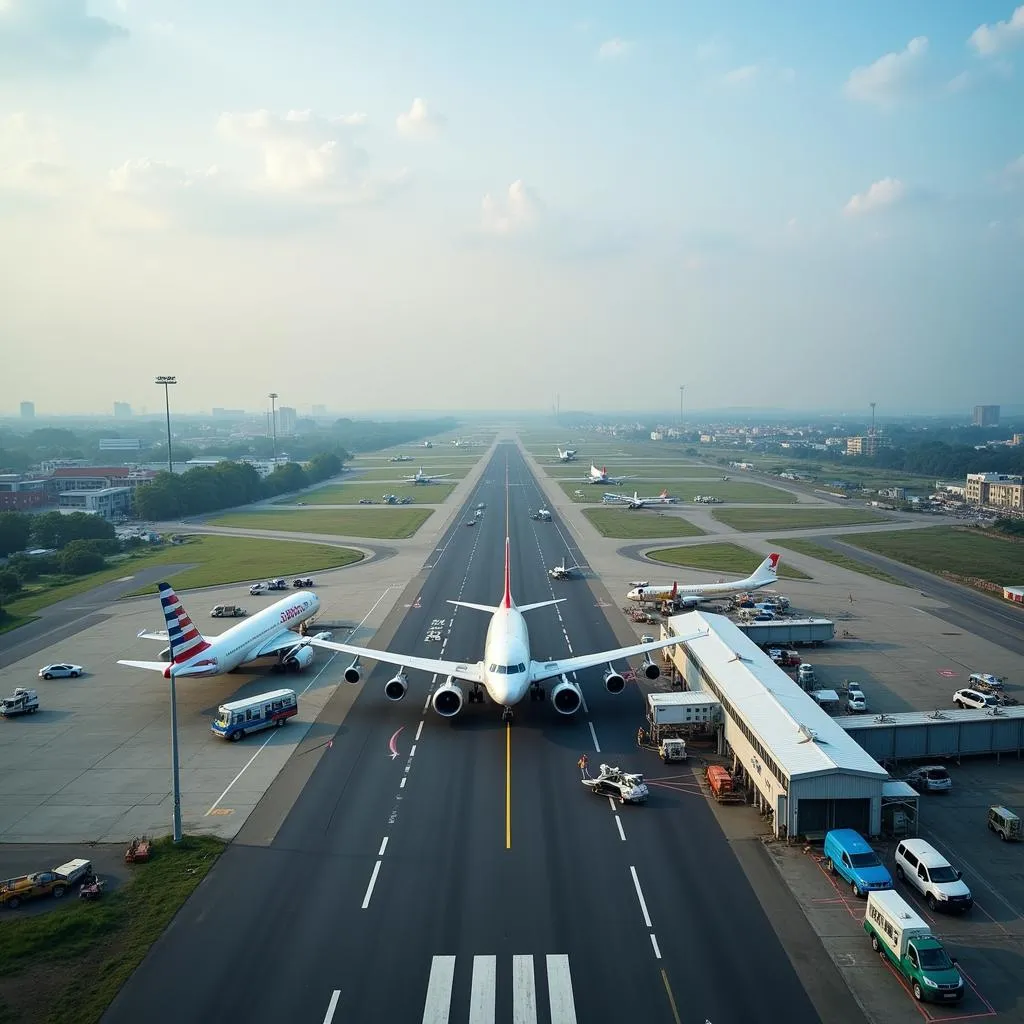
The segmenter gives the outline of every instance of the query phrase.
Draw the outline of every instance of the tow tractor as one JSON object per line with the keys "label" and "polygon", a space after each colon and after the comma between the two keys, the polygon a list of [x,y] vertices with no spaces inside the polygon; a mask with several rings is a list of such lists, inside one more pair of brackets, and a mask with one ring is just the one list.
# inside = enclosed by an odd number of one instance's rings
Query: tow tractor
{"label": "tow tractor", "polygon": [[9,697],[3,698],[0,702],[0,714],[4,717],[12,717],[34,713],[39,710],[40,706],[36,690],[17,687]]}
{"label": "tow tractor", "polygon": [[681,738],[677,737],[663,739],[658,748],[658,752],[664,763],[679,762],[686,762],[688,758],[685,741]]}
{"label": "tow tractor", "polygon": [[625,772],[620,767],[601,764],[599,773],[595,778],[585,774],[581,782],[597,795],[608,796],[618,799],[620,803],[645,803],[650,793],[642,774]]}

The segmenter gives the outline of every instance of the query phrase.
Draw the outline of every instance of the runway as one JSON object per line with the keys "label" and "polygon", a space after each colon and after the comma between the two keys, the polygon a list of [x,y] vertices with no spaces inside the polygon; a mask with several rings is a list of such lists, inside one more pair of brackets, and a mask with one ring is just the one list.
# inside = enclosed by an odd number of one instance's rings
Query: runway
{"label": "runway", "polygon": [[[394,670],[378,666],[297,797],[280,778],[103,1017],[110,1024],[178,1022],[461,1022],[505,1024],[612,1022],[745,1024],[777,1013],[793,1024],[820,1020],[692,775],[637,751],[634,738],[642,717],[642,696],[634,684],[615,697],[604,690],[598,669],[581,674],[587,710],[565,719],[547,702],[519,704],[513,725],[503,725],[494,704],[468,704],[450,721],[425,706],[436,679],[410,672],[410,692],[399,704],[387,701],[381,689]],[[534,659],[620,646],[583,581],[551,582],[546,567],[582,558],[558,520],[542,524],[527,517],[543,498],[515,445],[501,444],[462,511],[429,559],[423,583],[388,648],[425,656],[479,660],[489,616],[445,603],[448,598],[494,604],[501,594],[506,462],[509,474],[513,596],[519,604],[565,596],[566,603],[528,613]],[[653,794],[645,807],[620,807],[584,791],[576,764],[581,754],[647,772]],[[476,528],[462,525],[480,500],[488,509]],[[286,800],[290,808],[275,835],[270,827]],[[441,641],[425,641],[436,620],[441,620]]]}

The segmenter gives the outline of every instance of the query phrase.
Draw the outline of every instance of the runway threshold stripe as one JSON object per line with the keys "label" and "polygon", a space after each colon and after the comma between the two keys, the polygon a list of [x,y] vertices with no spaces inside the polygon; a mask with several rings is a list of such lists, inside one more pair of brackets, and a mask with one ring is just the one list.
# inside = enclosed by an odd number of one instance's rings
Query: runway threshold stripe
{"label": "runway threshold stripe", "polygon": [[632,878],[645,923],[648,928],[652,928],[652,923],[640,885],[635,867],[630,865],[630,870]]}
{"label": "runway threshold stripe", "polygon": [[533,955],[513,955],[513,1024],[537,1024],[537,1003]]}
{"label": "runway threshold stripe", "polygon": [[377,860],[373,869],[369,883],[360,909],[367,909],[369,905],[382,862],[381,860]]}
{"label": "runway threshold stripe", "polygon": [[433,956],[421,1024],[448,1024],[449,1018],[456,956]]}
{"label": "runway threshold stripe", "polygon": [[495,1024],[496,989],[496,955],[476,955],[473,959],[470,1005],[469,1024]]}
{"label": "runway threshold stripe", "polygon": [[340,995],[340,990],[334,990],[331,997],[323,1022],[323,1024],[331,1024],[336,1011]]}
{"label": "runway threshold stripe", "polygon": [[549,954],[546,958],[548,981],[550,1024],[577,1024],[568,956],[564,954]]}

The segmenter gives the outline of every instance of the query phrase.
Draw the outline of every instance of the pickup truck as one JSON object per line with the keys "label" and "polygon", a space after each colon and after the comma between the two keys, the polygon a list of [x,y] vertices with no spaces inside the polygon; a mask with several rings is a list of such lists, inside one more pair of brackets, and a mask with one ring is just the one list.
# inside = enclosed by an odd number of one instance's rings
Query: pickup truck
{"label": "pickup truck", "polygon": [[36,691],[18,686],[9,697],[3,698],[0,702],[0,716],[6,717],[14,717],[26,714],[32,714],[39,710],[40,705]]}
{"label": "pickup truck", "polygon": [[92,872],[92,864],[86,860],[75,860],[50,871],[36,872],[0,881],[0,906],[15,910],[24,900],[50,895],[60,899],[75,882]]}

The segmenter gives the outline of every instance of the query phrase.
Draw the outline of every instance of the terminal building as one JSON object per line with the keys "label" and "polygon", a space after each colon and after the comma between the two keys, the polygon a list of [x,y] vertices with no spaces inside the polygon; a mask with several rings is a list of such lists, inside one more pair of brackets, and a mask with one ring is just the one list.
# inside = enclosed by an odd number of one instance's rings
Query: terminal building
{"label": "terminal building", "polygon": [[663,635],[687,636],[706,631],[705,635],[667,651],[687,688],[713,694],[725,712],[719,752],[731,754],[756,805],[770,817],[776,837],[815,836],[834,828],[852,828],[872,837],[882,832],[883,803],[894,785],[885,769],[727,617],[695,611],[672,617],[663,628]]}

